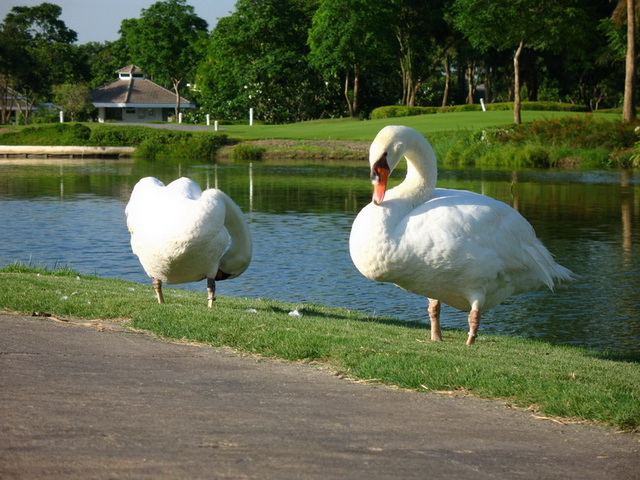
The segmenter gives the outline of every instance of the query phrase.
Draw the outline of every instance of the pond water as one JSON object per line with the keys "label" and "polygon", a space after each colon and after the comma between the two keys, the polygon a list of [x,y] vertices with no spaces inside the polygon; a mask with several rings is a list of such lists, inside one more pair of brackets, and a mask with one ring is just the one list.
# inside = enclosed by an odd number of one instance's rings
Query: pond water
{"label": "pond water", "polygon": [[[0,266],[17,261],[50,266],[67,265],[81,273],[120,278],[151,285],[130,248],[123,210],[135,183],[143,176],[155,176],[166,183],[180,176],[189,176],[204,188],[217,186],[231,196],[246,214],[254,240],[254,258],[249,269],[239,278],[219,283],[218,295],[277,299],[301,306],[310,303],[347,308],[365,313],[392,316],[409,321],[426,321],[426,300],[389,284],[376,283],[365,278],[353,267],[347,248],[352,220],[372,196],[366,163],[270,163],[201,165],[164,165],[118,160],[16,160],[0,160]],[[536,339],[556,344],[570,344],[640,359],[640,172],[619,171],[520,171],[465,169],[440,169],[438,186],[476,191],[509,203],[525,215],[558,262],[580,275],[578,282],[555,292],[538,292],[514,297],[484,314],[479,334],[502,334]],[[467,330],[466,313],[445,307],[442,316],[443,328]],[[204,282],[181,286],[193,290],[206,291]],[[405,172],[397,170],[393,176],[397,184]]]}

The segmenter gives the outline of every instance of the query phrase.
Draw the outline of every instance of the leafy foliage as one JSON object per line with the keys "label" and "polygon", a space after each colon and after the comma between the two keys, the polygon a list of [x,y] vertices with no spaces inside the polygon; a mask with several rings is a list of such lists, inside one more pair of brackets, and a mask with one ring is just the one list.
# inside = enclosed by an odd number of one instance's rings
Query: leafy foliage
{"label": "leafy foliage", "polygon": [[505,127],[485,129],[457,142],[446,154],[444,162],[448,164],[463,165],[473,165],[485,167],[536,168],[545,168],[562,165],[579,166],[588,168],[633,167],[636,160],[631,156],[631,150],[639,136],[632,125],[586,117],[565,117],[553,120],[539,121]]}
{"label": "leafy foliage", "polygon": [[306,39],[311,17],[310,7],[300,0],[265,0],[258,2],[247,0],[239,0],[236,4],[236,12],[231,16],[220,20],[210,39],[206,61],[200,66],[197,84],[202,90],[208,110],[215,116],[231,119],[247,118],[250,107],[255,108],[259,119],[273,123],[304,120],[318,116],[323,108],[323,89],[307,60],[308,50]]}
{"label": "leafy foliage", "polygon": [[171,84],[176,92],[176,119],[178,115],[180,84],[197,68],[197,43],[203,39],[207,28],[207,23],[195,14],[193,7],[186,4],[186,0],[167,0],[154,3],[147,9],[143,9],[140,19],[127,19],[122,22],[120,32],[134,62],[149,74],[159,83],[167,85]]}
{"label": "leafy foliage", "polygon": [[65,113],[69,115],[71,121],[83,121],[88,119],[90,115],[95,109],[91,101],[90,93],[88,87],[84,84],[76,84],[66,83],[53,86],[54,100],[56,103]]}

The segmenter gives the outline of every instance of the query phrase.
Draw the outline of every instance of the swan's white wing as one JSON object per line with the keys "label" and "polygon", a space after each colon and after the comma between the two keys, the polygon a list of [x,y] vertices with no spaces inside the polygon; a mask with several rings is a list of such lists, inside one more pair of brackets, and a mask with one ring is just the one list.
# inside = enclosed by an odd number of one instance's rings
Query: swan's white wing
{"label": "swan's white wing", "polygon": [[136,186],[126,210],[129,228],[132,233],[131,243],[133,252],[138,256],[145,270],[149,275],[166,283],[180,283],[199,280],[211,275],[215,276],[220,258],[227,246],[229,238],[224,226],[225,204],[214,196],[203,197],[197,184],[187,179],[180,179],[165,187],[158,181],[154,182],[144,179],[140,188]]}
{"label": "swan's white wing", "polygon": [[536,289],[546,285],[552,287],[556,276],[552,257],[537,238],[531,225],[516,211],[504,203],[482,195],[464,191],[441,189],[436,189],[433,198],[417,208],[398,225],[394,234],[399,240],[398,252],[404,252],[407,257],[397,264],[405,264],[402,275],[403,288],[438,298],[451,305],[466,309],[473,300],[493,306],[512,294]]}

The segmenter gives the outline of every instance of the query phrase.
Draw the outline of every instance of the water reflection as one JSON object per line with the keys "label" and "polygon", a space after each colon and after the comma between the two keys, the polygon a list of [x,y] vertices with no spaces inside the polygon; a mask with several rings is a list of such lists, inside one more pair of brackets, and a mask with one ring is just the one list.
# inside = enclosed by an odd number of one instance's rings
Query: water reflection
{"label": "water reflection", "polygon": [[[184,174],[205,187],[219,187],[229,194],[246,213],[254,237],[255,253],[253,264],[241,278],[220,284],[220,295],[273,298],[298,304],[319,303],[411,320],[426,320],[426,300],[389,285],[372,282],[361,276],[352,264],[347,250],[351,221],[372,196],[366,164],[278,164],[160,165],[110,160],[0,161],[0,265],[18,260],[49,264],[67,264],[84,273],[127,279],[149,285],[147,277],[130,250],[123,210],[134,184],[143,176],[154,175],[166,183]],[[640,179],[637,172],[523,171],[514,172],[467,169],[441,170],[438,185],[480,192],[514,205],[533,225],[541,239],[556,256],[557,260],[580,275],[579,282],[557,293],[541,292],[515,297],[485,314],[480,333],[499,333],[640,355],[640,299],[640,264],[639,253]],[[466,329],[466,314],[450,309],[443,310],[443,327]],[[202,282],[184,288],[204,290]],[[394,172],[394,182],[399,181],[404,172]]]}

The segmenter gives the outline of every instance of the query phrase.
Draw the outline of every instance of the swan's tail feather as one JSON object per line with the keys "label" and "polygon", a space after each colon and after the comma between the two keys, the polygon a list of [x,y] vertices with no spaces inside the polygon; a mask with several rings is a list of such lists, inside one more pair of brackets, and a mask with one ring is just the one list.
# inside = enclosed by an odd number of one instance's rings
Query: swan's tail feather
{"label": "swan's tail feather", "polygon": [[573,272],[555,262],[550,252],[543,245],[526,245],[524,248],[526,253],[530,256],[533,262],[536,267],[542,281],[547,285],[549,289],[554,290],[555,287],[575,280],[576,276]]}
{"label": "swan's tail feather", "polygon": [[234,278],[238,276],[246,270],[251,262],[252,252],[252,241],[250,232],[241,209],[225,194],[221,190],[216,190],[216,195],[223,200],[226,210],[224,224],[231,237],[231,244],[221,258],[219,266],[220,270],[228,276],[224,278]]}

